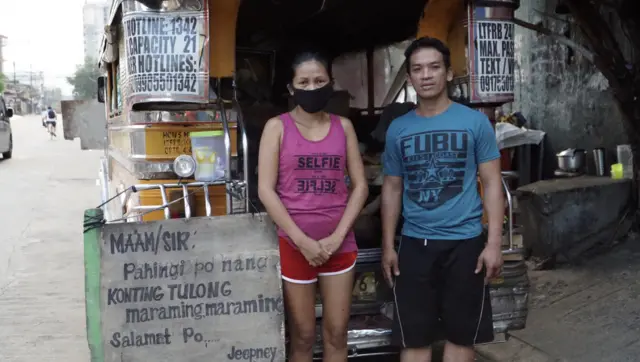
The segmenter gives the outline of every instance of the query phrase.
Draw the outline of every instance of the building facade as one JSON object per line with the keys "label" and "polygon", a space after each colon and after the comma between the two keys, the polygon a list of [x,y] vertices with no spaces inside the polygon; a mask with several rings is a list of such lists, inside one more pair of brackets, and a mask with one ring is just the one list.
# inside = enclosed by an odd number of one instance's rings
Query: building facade
{"label": "building facade", "polygon": [[3,71],[4,71],[3,66],[4,62],[3,53],[3,49],[5,45],[5,43],[6,37],[0,34],[0,74],[4,74]]}

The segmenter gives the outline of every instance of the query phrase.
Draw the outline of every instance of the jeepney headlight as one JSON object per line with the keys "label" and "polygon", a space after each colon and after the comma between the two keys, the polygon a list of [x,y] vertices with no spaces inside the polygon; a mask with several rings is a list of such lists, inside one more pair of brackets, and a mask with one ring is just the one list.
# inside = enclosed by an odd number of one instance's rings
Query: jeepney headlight
{"label": "jeepney headlight", "polygon": [[174,172],[181,178],[186,178],[191,176],[195,173],[196,167],[196,163],[193,157],[186,155],[180,155],[174,160],[173,165]]}

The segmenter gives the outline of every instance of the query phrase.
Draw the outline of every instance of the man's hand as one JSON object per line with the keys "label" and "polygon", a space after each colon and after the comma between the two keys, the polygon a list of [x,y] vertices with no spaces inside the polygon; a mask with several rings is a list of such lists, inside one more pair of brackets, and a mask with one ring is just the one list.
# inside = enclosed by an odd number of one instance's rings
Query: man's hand
{"label": "man's hand", "polygon": [[488,243],[480,255],[478,259],[476,268],[475,273],[478,274],[482,271],[483,266],[486,268],[485,283],[486,284],[492,279],[500,275],[503,262],[501,245],[498,243]]}
{"label": "man's hand", "polygon": [[343,243],[344,240],[345,239],[334,233],[331,234],[331,235],[327,237],[320,240],[319,241],[320,245],[325,252],[329,255],[331,255],[337,251]]}
{"label": "man's hand", "polygon": [[398,253],[393,249],[385,249],[383,252],[382,261],[382,265],[385,278],[390,287],[393,287],[394,283],[396,277],[400,275],[398,259]]}

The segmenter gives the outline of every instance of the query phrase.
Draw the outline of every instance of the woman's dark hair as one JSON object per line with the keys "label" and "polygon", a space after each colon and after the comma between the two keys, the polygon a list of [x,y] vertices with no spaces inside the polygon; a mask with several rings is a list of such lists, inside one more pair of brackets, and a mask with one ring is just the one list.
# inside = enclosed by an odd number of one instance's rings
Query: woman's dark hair
{"label": "woman's dark hair", "polygon": [[410,59],[413,54],[419,50],[429,48],[435,49],[442,54],[445,65],[447,69],[451,67],[451,54],[449,49],[443,42],[438,39],[429,37],[421,37],[421,38],[414,40],[407,48],[404,53],[406,60],[405,64],[407,73],[410,73],[411,66],[410,63]]}
{"label": "woman's dark hair", "polygon": [[330,79],[332,79],[331,63],[328,58],[320,52],[316,51],[305,51],[297,54],[293,59],[291,67],[292,71],[291,80],[295,75],[295,73],[298,67],[303,63],[310,61],[314,61],[322,64],[325,68],[328,74]]}

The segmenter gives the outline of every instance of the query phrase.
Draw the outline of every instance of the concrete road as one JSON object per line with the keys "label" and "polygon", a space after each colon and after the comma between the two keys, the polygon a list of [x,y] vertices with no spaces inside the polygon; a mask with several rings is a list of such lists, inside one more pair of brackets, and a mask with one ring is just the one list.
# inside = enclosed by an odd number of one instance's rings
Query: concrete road
{"label": "concrete road", "polygon": [[56,361],[75,362],[88,362],[88,350],[85,334],[82,229],[81,225],[84,209],[95,206],[99,203],[100,195],[96,180],[98,173],[99,151],[80,151],[79,141],[65,141],[61,136],[63,128],[59,125],[59,138],[51,141],[37,116],[17,117],[12,122],[14,145],[13,159],[0,161],[0,362]]}

